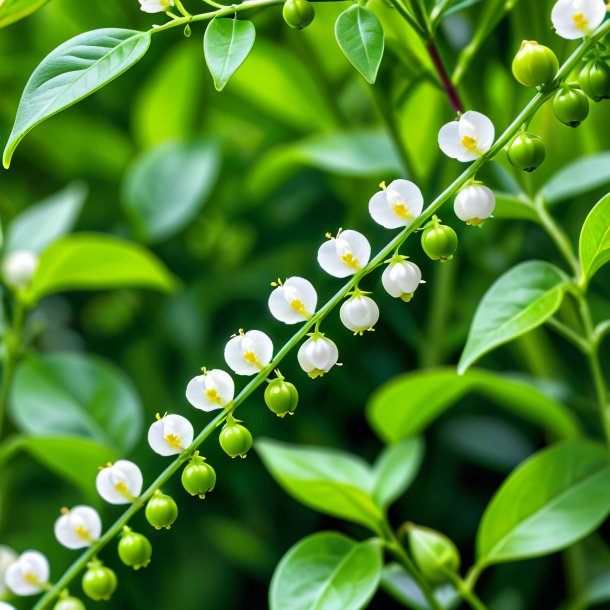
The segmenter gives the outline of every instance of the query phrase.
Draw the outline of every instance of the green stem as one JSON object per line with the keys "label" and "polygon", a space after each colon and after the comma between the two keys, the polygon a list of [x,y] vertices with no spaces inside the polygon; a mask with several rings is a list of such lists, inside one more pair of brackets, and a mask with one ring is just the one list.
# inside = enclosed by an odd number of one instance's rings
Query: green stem
{"label": "green stem", "polygon": [[400,0],[389,0],[391,4],[405,20],[423,40],[428,40],[429,36],[428,32],[423,28],[420,25],[415,18],[404,6]]}
{"label": "green stem", "polygon": [[552,317],[547,322],[548,325],[559,334],[578,348],[583,354],[588,355],[592,348],[589,342],[582,337],[570,327],[556,318]]}
{"label": "green stem", "polygon": [[448,572],[447,575],[456,588],[461,597],[475,610],[487,610],[487,608],[483,602],[479,598],[466,581],[462,580],[457,574]]}

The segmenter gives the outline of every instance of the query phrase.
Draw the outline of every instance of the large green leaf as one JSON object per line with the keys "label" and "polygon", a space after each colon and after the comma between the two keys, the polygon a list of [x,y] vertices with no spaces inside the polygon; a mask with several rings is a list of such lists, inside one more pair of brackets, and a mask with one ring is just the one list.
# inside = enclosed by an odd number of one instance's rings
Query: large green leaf
{"label": "large green leaf", "polygon": [[381,24],[373,12],[359,5],[353,5],[338,16],[335,26],[335,35],[340,48],[351,63],[371,85],[375,81],[384,51],[384,33]]}
{"label": "large green leaf", "polygon": [[221,91],[231,77],[243,63],[249,54],[255,42],[256,32],[253,23],[249,21],[230,18],[214,18],[207,28],[204,37],[204,54],[206,62],[213,78],[216,90]]}
{"label": "large green leaf", "polygon": [[476,311],[467,342],[458,364],[458,371],[461,375],[481,356],[541,325],[553,315],[561,305],[568,280],[561,270],[549,263],[542,261],[528,261],[513,268],[498,279],[486,293]]}
{"label": "large green leaf", "polygon": [[303,539],[290,549],[277,566],[270,585],[269,602],[271,610],[358,610],[365,607],[373,596],[378,586],[382,568],[382,548],[379,540],[372,540],[359,543],[341,534],[333,532],[319,532]]}
{"label": "large green leaf", "polygon": [[2,28],[26,17],[40,8],[50,0],[3,0],[0,4],[0,28]]}
{"label": "large green leaf", "polygon": [[372,497],[374,479],[367,464],[358,457],[332,449],[313,447],[303,447],[295,448],[289,445],[268,439],[258,440],[255,446],[263,462],[272,476],[290,495],[303,504],[318,511],[362,524],[377,532],[383,519],[382,511],[375,503]]}
{"label": "large green leaf", "polygon": [[86,97],[119,76],[139,60],[146,52],[150,43],[150,33],[131,30],[107,28],[84,33],[71,39],[51,52],[35,70],[27,83],[19,105],[15,122],[3,155],[4,168],[8,168],[15,149],[24,136],[34,127],[46,119]]}
{"label": "large green leaf", "polygon": [[86,197],[88,189],[83,183],[72,183],[61,191],[47,198],[38,204],[27,208],[10,223],[6,232],[5,247],[6,252],[24,249],[40,253],[52,242],[71,230],[81,209]]}
{"label": "large green leaf", "polygon": [[182,143],[167,143],[145,153],[137,159],[127,175],[123,195],[124,206],[143,238],[154,241],[168,238],[185,227],[194,217],[209,195],[217,179],[220,165],[220,151],[216,141],[202,138]]}
{"label": "large green leaf", "polygon": [[496,206],[494,210],[494,218],[517,220],[527,220],[533,222],[539,222],[539,218],[535,208],[527,199],[524,195],[517,195],[500,192],[496,192]]}
{"label": "large green leaf", "polygon": [[367,415],[371,426],[384,442],[393,443],[420,433],[448,409],[470,393],[481,394],[498,405],[543,428],[556,438],[567,438],[579,435],[579,423],[568,409],[536,388],[520,380],[480,370],[471,370],[461,377],[452,369],[437,369],[428,371],[418,371],[397,376],[380,387],[372,396],[367,406]]}
{"label": "large green leaf", "polygon": [[580,236],[579,249],[582,279],[586,284],[600,268],[610,260],[610,193],[598,202],[588,215],[583,225]]}
{"label": "large green leaf", "polygon": [[57,353],[34,358],[28,358],[18,367],[11,396],[11,415],[17,426],[25,433],[37,436],[69,436],[84,437],[116,450],[127,451],[134,446],[140,436],[142,425],[141,405],[137,394],[128,378],[110,363],[81,354],[71,353]]}
{"label": "large green leaf", "polygon": [[169,292],[175,288],[175,281],[161,261],[150,252],[139,245],[106,235],[82,233],[63,237],[52,244],[43,252],[28,295],[30,300],[34,302],[51,293],[70,290],[89,290],[128,287],[137,287],[150,288]]}
{"label": "large green leaf", "polygon": [[544,450],[533,456],[513,472],[498,491],[488,506],[483,517],[477,537],[477,562],[481,566],[538,556],[563,549],[589,534],[598,527],[610,512],[610,454],[606,448],[588,441],[572,440]]}

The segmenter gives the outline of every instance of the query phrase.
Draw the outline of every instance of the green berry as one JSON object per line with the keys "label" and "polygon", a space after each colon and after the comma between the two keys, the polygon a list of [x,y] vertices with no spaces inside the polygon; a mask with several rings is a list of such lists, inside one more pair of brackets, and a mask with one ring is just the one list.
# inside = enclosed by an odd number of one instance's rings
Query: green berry
{"label": "green berry", "polygon": [[606,99],[610,99],[610,66],[604,59],[592,59],[585,64],[579,75],[579,82],[582,89],[587,95],[596,102]]}
{"label": "green berry", "polygon": [[422,247],[425,253],[433,260],[439,260],[442,262],[452,259],[458,245],[458,239],[456,233],[451,227],[441,224],[441,221],[434,215],[432,219],[423,229],[421,240]]}
{"label": "green berry", "polygon": [[441,583],[449,580],[449,574],[458,572],[460,564],[460,558],[458,550],[451,540],[439,532],[430,529],[412,525],[409,531],[409,544],[412,556],[417,566],[425,578],[432,583]]}
{"label": "green berry", "polygon": [[83,590],[88,597],[95,601],[108,601],[116,589],[117,585],[117,579],[115,573],[109,568],[97,561],[93,561],[88,565],[88,569],[84,575],[82,581],[82,586]]}
{"label": "green berry", "polygon": [[55,605],[52,610],[86,610],[86,608],[82,601],[77,598],[69,596],[63,596]]}
{"label": "green berry", "polygon": [[184,489],[193,496],[198,495],[201,499],[205,499],[205,494],[213,490],[216,482],[216,475],[215,471],[210,465],[205,462],[205,458],[195,455],[190,462],[184,469],[181,478]]}
{"label": "green berry", "polygon": [[532,172],[542,164],[545,158],[545,147],[543,141],[539,136],[526,132],[522,132],[509,144],[507,152],[508,159],[513,166],[527,172]]}
{"label": "green berry", "polygon": [[577,127],[586,119],[589,113],[589,102],[585,94],[579,90],[568,87],[562,87],[555,96],[553,102],[553,110],[557,119],[563,123],[571,127]]}
{"label": "green berry", "polygon": [[286,381],[281,377],[270,382],[264,392],[264,397],[267,407],[279,417],[283,417],[287,414],[292,414],[296,408],[298,403],[298,393],[295,386],[291,383]]}
{"label": "green berry", "polygon": [[517,81],[528,87],[537,87],[542,86],[553,81],[559,69],[559,64],[556,56],[552,50],[545,46],[539,44],[535,41],[523,41],[521,48],[514,58],[512,65],[512,71]]}
{"label": "green berry", "polygon": [[164,494],[159,490],[156,490],[154,494],[147,504],[145,511],[146,518],[150,524],[158,530],[164,528],[169,529],[176,520],[178,515],[178,508],[175,501],[169,496]]}
{"label": "green berry", "polygon": [[283,17],[286,23],[293,29],[303,29],[310,25],[314,19],[315,13],[313,5],[308,0],[286,0],[283,6]]}
{"label": "green berry", "polygon": [[125,526],[124,532],[118,546],[118,554],[122,562],[128,566],[132,567],[136,570],[147,566],[150,562],[152,554],[152,548],[151,544],[147,538],[141,534],[134,532],[129,528]]}
{"label": "green berry", "polygon": [[241,425],[236,421],[231,421],[226,423],[221,432],[219,438],[220,444],[225,453],[232,458],[239,457],[245,458],[247,453],[252,445],[252,436],[248,429]]}

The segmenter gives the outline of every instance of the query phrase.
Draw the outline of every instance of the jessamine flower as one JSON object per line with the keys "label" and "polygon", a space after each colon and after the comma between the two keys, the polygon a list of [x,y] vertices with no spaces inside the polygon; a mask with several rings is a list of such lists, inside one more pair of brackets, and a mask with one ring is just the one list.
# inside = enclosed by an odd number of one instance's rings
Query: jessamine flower
{"label": "jessamine flower", "polygon": [[19,289],[27,287],[30,283],[38,266],[39,260],[37,253],[27,250],[15,250],[7,255],[2,262],[2,274],[6,283],[13,288]]}
{"label": "jessamine flower", "polygon": [[40,551],[29,550],[22,553],[15,562],[10,565],[6,571],[5,578],[7,587],[16,595],[21,596],[25,596],[38,594],[49,586],[50,567],[47,558]]}
{"label": "jessamine flower", "polygon": [[203,374],[195,377],[188,383],[186,390],[186,397],[192,406],[198,409],[208,412],[226,407],[233,400],[235,391],[234,381],[230,375],[224,371],[219,369],[208,370],[203,368]]}
{"label": "jessamine flower", "polygon": [[604,0],[558,0],[552,10],[551,17],[556,33],[562,38],[571,40],[581,38],[588,35],[602,23],[606,14],[606,5]]}
{"label": "jessamine flower", "polygon": [[318,251],[318,261],[323,270],[335,277],[342,278],[353,275],[362,269],[368,264],[371,253],[371,247],[366,237],[357,231],[340,229],[336,237],[327,234],[328,241],[322,244]]}
{"label": "jessamine flower", "polygon": [[388,265],[382,275],[382,283],[386,291],[394,298],[400,298],[407,303],[412,299],[414,293],[423,281],[421,271],[415,263],[408,261],[406,256],[396,255],[390,260]]}
{"label": "jessamine flower", "polygon": [[296,324],[310,319],[315,312],[317,301],[317,294],[315,289],[309,281],[300,277],[291,277],[282,283],[279,279],[271,285],[276,287],[272,292],[267,303],[273,316],[280,321],[289,324]]}
{"label": "jessamine flower", "polygon": [[101,468],[96,479],[96,487],[99,494],[103,499],[111,504],[119,505],[132,503],[137,499],[141,492],[143,484],[143,479],[142,474],[138,466],[132,462],[127,460],[119,460],[113,464],[109,463],[106,467]]}
{"label": "jessamine flower", "polygon": [[346,301],[342,305],[339,312],[341,321],[345,326],[355,334],[361,335],[366,331],[372,331],[379,318],[379,308],[374,300],[359,291]]}
{"label": "jessamine flower", "polygon": [[454,210],[457,217],[469,224],[475,226],[481,226],[485,220],[491,216],[495,208],[495,196],[492,190],[481,184],[472,184],[461,190],[456,197],[454,204]]}
{"label": "jessamine flower", "polygon": [[374,221],[386,228],[393,229],[410,225],[422,212],[424,200],[420,189],[413,182],[402,179],[392,181],[386,188],[385,181],[380,184],[381,190],[373,195],[369,202],[369,212]]}
{"label": "jessamine flower", "polygon": [[183,416],[172,414],[161,416],[157,413],[157,420],[150,427],[148,433],[148,442],[153,451],[162,456],[168,456],[180,454],[192,444],[194,436],[194,430],[192,424]]}
{"label": "jessamine flower", "polygon": [[271,339],[264,333],[257,330],[253,330],[245,332],[241,328],[239,333],[230,339],[225,348],[224,354],[225,360],[230,368],[238,375],[253,375],[259,373],[263,368],[269,364],[273,356],[273,345]]}
{"label": "jessamine flower", "polygon": [[439,132],[438,141],[441,150],[448,156],[462,162],[469,162],[477,159],[491,148],[495,135],[495,130],[492,122],[487,116],[475,111],[467,111],[456,120],[444,125]]}
{"label": "jessamine flower", "polygon": [[337,364],[338,358],[338,350],[336,344],[331,340],[325,337],[324,333],[314,332],[301,346],[296,357],[302,369],[312,378],[321,377]]}
{"label": "jessamine flower", "polygon": [[84,548],[89,546],[99,539],[102,529],[102,525],[100,517],[97,511],[93,508],[89,506],[79,505],[70,509],[64,508],[60,517],[56,520],[54,528],[55,536],[59,543],[70,549],[77,549]]}
{"label": "jessamine flower", "polygon": [[5,574],[8,567],[18,559],[18,555],[16,551],[10,547],[5,545],[0,545],[0,598],[6,597],[7,589],[5,581]]}
{"label": "jessamine flower", "polygon": [[162,12],[174,5],[173,0],[139,0],[140,5],[143,12],[149,13],[153,13]]}

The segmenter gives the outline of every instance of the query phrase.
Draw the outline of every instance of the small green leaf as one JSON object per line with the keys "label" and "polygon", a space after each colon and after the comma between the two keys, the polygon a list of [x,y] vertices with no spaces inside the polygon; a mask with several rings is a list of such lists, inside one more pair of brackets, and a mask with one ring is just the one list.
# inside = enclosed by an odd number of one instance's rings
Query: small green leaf
{"label": "small green leaf", "polygon": [[563,549],[584,537],[596,529],[610,512],[610,453],[602,446],[587,441],[573,440],[546,449],[534,455],[510,475],[489,504],[483,516],[477,538],[477,562],[481,566],[539,556]]}
{"label": "small green leaf", "polygon": [[46,4],[50,0],[3,0],[0,4],[0,28],[5,27],[28,16]]}
{"label": "small green leaf", "polygon": [[347,58],[369,83],[374,84],[384,51],[384,33],[380,22],[373,12],[359,5],[354,5],[339,15],[335,25],[335,33],[336,39],[341,49]]}
{"label": "small green leaf", "polygon": [[139,439],[142,427],[141,406],[138,395],[127,377],[111,363],[81,354],[65,353],[56,353],[25,360],[17,370],[11,396],[11,415],[16,425],[24,432],[37,437],[56,436],[67,436],[84,437],[116,450],[129,451]]}
{"label": "small green leaf", "polygon": [[314,447],[294,447],[268,439],[257,441],[255,446],[265,466],[276,481],[288,493],[304,505],[326,514],[356,522],[378,532],[383,517],[380,509],[373,500],[372,493],[374,481],[368,465],[358,457],[337,450]]}
{"label": "small green leaf", "polygon": [[69,40],[50,53],[35,70],[27,83],[19,105],[15,122],[4,152],[3,161],[4,167],[8,168],[15,149],[24,136],[33,128],[46,119],[81,100],[110,82],[136,63],[146,52],[151,41],[149,33],[131,30],[110,28],[86,32]]}
{"label": "small green leaf", "polygon": [[209,195],[217,179],[220,165],[220,151],[216,141],[203,138],[187,142],[163,144],[152,150],[146,152],[134,162],[127,175],[123,195],[124,206],[144,239],[155,241],[167,239],[185,227],[195,216]]}
{"label": "small green leaf", "polygon": [[207,28],[204,37],[204,55],[209,69],[212,75],[216,90],[221,91],[233,75],[246,59],[254,45],[256,34],[254,25],[249,21],[227,18],[214,18]]}
{"label": "small green leaf", "polygon": [[175,288],[175,281],[162,262],[147,250],[136,244],[102,234],[80,233],[64,237],[51,244],[42,254],[27,297],[34,302],[49,294],[61,291],[76,290],[93,290],[132,287],[148,288],[169,292]]}
{"label": "small green leaf", "polygon": [[367,605],[376,591],[379,583],[382,567],[382,548],[380,542],[376,540],[357,542],[341,534],[333,532],[319,532],[303,539],[291,548],[282,559],[275,570],[270,587],[269,601],[271,610],[359,610]]}
{"label": "small green leaf", "polygon": [[487,292],[478,307],[457,370],[461,375],[477,360],[485,354],[541,325],[553,315],[561,305],[567,283],[567,279],[563,272],[552,264],[541,261],[528,261],[513,268],[498,279]]}
{"label": "small green leaf", "polygon": [[610,260],[610,193],[597,203],[586,218],[582,228],[579,244],[579,250],[582,278],[586,285],[598,270]]}

